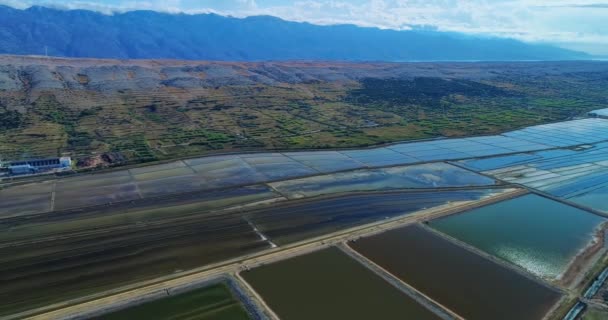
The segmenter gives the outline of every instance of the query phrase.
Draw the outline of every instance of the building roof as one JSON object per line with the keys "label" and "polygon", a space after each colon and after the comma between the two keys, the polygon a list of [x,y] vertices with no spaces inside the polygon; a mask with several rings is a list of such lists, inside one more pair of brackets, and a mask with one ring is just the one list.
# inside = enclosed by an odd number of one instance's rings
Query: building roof
{"label": "building roof", "polygon": [[7,168],[12,169],[18,169],[27,168],[29,169],[34,168],[34,167],[28,164],[24,165],[11,165]]}
{"label": "building roof", "polygon": [[25,159],[6,161],[6,163],[8,163],[10,165],[14,163],[20,163],[38,161],[49,161],[53,160],[57,161],[66,160],[71,160],[71,157],[50,157],[46,158],[35,158]]}

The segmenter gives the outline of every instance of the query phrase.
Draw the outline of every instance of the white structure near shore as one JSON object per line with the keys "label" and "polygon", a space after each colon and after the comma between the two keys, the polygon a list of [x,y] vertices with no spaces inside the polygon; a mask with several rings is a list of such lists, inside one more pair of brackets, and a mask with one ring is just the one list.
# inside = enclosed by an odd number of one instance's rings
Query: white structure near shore
{"label": "white structure near shore", "polygon": [[72,161],[70,157],[55,157],[57,158],[33,159],[15,161],[12,161],[5,164],[9,172],[13,175],[28,174],[32,174],[42,172],[50,171],[54,169],[62,169],[71,167]]}

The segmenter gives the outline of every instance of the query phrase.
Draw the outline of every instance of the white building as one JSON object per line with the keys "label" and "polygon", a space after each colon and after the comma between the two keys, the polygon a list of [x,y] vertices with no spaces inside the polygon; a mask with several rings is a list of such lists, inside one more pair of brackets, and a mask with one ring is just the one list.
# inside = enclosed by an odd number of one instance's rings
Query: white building
{"label": "white building", "polygon": [[72,164],[71,157],[55,157],[57,158],[33,159],[24,160],[16,161],[12,161],[8,163],[8,169],[11,174],[29,174],[56,169],[66,168],[70,168]]}

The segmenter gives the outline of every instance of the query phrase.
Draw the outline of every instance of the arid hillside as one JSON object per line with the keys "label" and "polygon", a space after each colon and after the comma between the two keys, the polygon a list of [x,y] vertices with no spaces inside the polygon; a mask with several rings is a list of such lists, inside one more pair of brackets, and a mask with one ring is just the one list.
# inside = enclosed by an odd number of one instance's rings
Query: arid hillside
{"label": "arid hillside", "polygon": [[570,118],[608,105],[608,63],[598,62],[446,63],[388,63],[282,62],[245,63],[157,60],[103,60],[8,56],[0,56],[0,159],[6,160],[33,157],[70,155],[80,160],[80,166],[147,161],[226,151],[348,147],[363,146],[401,140],[494,133],[522,126]]}

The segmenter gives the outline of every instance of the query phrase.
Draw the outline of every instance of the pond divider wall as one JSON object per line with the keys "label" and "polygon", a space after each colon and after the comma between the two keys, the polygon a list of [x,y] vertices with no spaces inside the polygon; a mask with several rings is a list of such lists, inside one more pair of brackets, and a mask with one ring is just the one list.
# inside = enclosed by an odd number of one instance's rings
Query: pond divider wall
{"label": "pond divider wall", "polygon": [[604,283],[608,277],[608,267],[606,267],[600,274],[592,283],[588,289],[584,292],[583,298],[587,299],[591,299],[598,291]]}
{"label": "pond divider wall", "polygon": [[111,313],[169,297],[178,295],[220,283],[226,283],[229,289],[238,301],[242,304],[246,311],[253,320],[269,320],[256,304],[244,294],[241,288],[235,279],[226,275],[222,275],[170,288],[160,289],[145,295],[134,298],[123,300],[103,307],[77,314],[64,318],[66,320],[75,320],[88,319],[102,316]]}
{"label": "pond divider wall", "polygon": [[253,320],[269,320],[271,319],[267,316],[262,307],[257,304],[244,290],[240,282],[232,277],[226,277],[225,280],[230,290],[233,294],[242,304],[249,315]]}
{"label": "pond divider wall", "polygon": [[[597,293],[604,283],[608,277],[608,267],[605,267],[603,270],[594,280],[584,293],[583,295],[583,299],[590,299]],[[564,316],[563,320],[574,320],[578,318],[587,307],[586,303],[580,300],[569,310],[569,312]]]}
{"label": "pond divider wall", "polygon": [[573,320],[577,319],[580,314],[586,309],[586,304],[580,301],[578,301],[566,315],[563,319],[564,320]]}
{"label": "pond divider wall", "polygon": [[435,301],[404,282],[381,267],[354,250],[347,243],[338,245],[337,246],[341,251],[367,268],[379,276],[391,285],[397,288],[414,300],[434,313],[441,318],[447,320],[461,320],[463,319],[454,312],[445,308]]}

